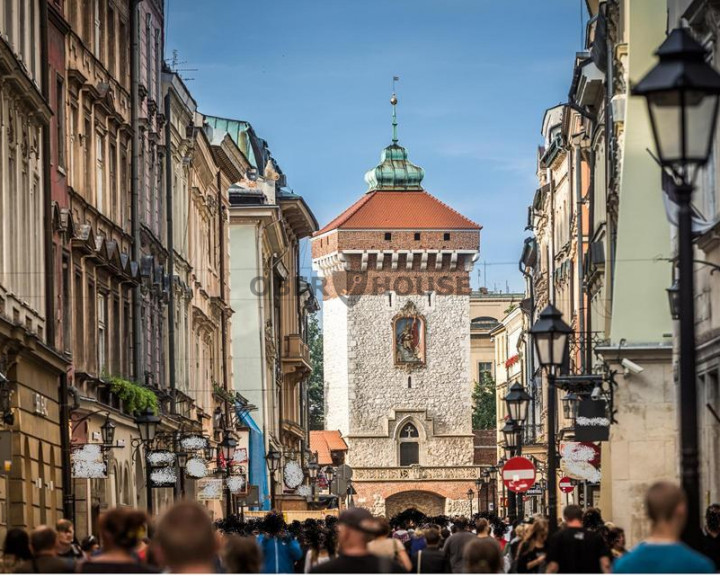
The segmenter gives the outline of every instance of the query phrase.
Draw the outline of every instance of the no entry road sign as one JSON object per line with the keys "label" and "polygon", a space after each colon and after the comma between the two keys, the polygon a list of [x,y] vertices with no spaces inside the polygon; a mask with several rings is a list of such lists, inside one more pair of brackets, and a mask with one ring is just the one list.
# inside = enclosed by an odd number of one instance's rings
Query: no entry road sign
{"label": "no entry road sign", "polygon": [[573,491],[574,487],[572,481],[569,477],[564,477],[559,480],[558,486],[563,493],[569,493]]}
{"label": "no entry road sign", "polygon": [[508,490],[515,492],[526,492],[534,485],[536,476],[536,470],[533,464],[529,459],[522,457],[514,457],[509,459],[503,467],[502,472],[502,476],[503,482]]}

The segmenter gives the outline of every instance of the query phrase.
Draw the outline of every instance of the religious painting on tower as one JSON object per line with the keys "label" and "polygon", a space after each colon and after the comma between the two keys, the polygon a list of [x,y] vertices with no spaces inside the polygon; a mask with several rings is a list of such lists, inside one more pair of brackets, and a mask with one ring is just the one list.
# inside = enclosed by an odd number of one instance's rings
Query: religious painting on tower
{"label": "religious painting on tower", "polygon": [[395,364],[401,366],[424,365],[426,360],[425,337],[426,329],[425,318],[419,314],[413,302],[408,302],[398,315],[393,320],[393,328],[395,359]]}

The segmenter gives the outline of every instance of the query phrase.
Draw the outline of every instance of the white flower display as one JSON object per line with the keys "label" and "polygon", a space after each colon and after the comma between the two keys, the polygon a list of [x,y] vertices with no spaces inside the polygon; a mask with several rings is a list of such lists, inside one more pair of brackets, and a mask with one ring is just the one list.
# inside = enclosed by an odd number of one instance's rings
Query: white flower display
{"label": "white flower display", "polygon": [[207,443],[206,437],[198,436],[187,436],[180,439],[180,445],[184,451],[196,451],[201,450],[206,447]]}
{"label": "white flower display", "polygon": [[310,486],[306,485],[301,485],[296,489],[295,494],[300,496],[307,497],[312,495],[312,490]]}
{"label": "white flower display", "polygon": [[286,463],[284,469],[284,482],[287,487],[291,489],[295,489],[302,484],[304,477],[304,472],[298,462],[291,460]]}
{"label": "white flower display", "polygon": [[207,467],[206,463],[203,459],[199,458],[189,458],[186,464],[186,475],[191,478],[204,478],[207,474]]}
{"label": "white flower display", "polygon": [[175,464],[176,455],[174,453],[167,451],[153,451],[147,454],[147,460],[150,465],[154,467],[167,466],[171,466]]}
{"label": "white flower display", "polygon": [[227,485],[231,493],[236,493],[241,492],[244,490],[246,483],[244,476],[230,476],[227,480]]}

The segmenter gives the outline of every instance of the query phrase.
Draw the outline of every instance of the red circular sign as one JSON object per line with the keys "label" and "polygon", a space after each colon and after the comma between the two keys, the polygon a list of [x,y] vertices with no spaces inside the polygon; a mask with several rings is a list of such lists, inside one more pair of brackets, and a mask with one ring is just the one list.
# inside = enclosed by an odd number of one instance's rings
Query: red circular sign
{"label": "red circular sign", "polygon": [[536,470],[533,464],[529,459],[522,457],[513,457],[508,460],[503,467],[502,472],[502,479],[507,489],[513,492],[526,492],[534,485],[536,476]]}
{"label": "red circular sign", "polygon": [[564,477],[559,480],[558,486],[563,493],[569,493],[573,491],[574,487],[572,481],[569,477]]}

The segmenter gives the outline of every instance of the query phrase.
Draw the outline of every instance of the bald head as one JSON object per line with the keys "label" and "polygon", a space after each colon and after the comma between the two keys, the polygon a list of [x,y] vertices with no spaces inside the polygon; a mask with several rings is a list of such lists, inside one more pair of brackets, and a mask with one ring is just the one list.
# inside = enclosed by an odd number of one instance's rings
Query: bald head
{"label": "bald head", "polygon": [[684,524],[686,512],[686,498],[684,493],[680,487],[670,482],[664,481],[660,481],[652,485],[647,491],[645,501],[646,511],[649,518],[653,524],[675,522],[679,522]]}

